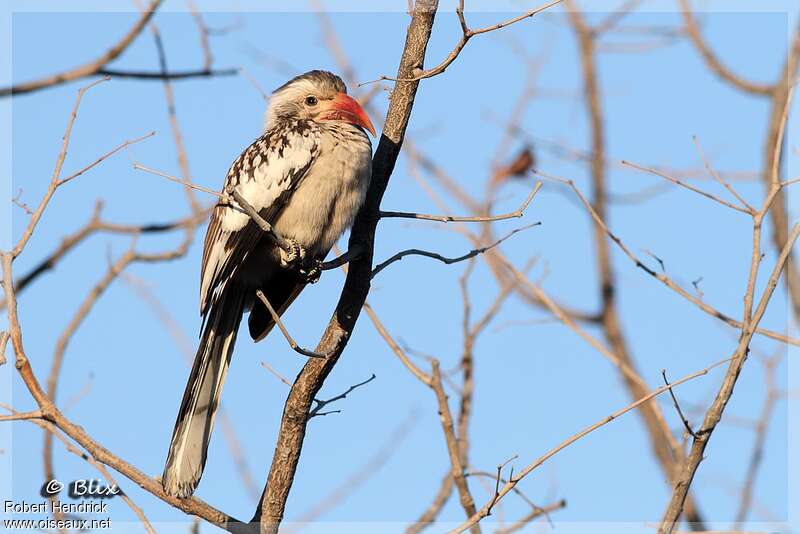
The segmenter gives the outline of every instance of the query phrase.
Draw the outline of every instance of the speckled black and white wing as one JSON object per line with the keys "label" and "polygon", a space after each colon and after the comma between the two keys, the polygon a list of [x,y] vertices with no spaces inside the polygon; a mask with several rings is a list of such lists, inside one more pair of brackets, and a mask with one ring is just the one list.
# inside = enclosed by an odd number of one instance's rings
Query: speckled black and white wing
{"label": "speckled black and white wing", "polygon": [[[252,207],[268,222],[273,222],[314,163],[319,153],[319,133],[316,126],[305,121],[296,121],[268,131],[249,146],[232,164],[225,179],[224,190],[229,191],[235,188]],[[200,301],[200,312],[204,315],[218,296],[223,286],[233,275],[261,238],[264,233],[247,214],[229,206],[217,205],[213,211],[205,239],[201,270]]]}

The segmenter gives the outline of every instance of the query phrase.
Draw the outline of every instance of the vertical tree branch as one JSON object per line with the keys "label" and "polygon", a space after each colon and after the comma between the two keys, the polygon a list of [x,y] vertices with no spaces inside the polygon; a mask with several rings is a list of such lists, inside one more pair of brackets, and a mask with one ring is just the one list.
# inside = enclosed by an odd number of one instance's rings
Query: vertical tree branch
{"label": "vertical tree branch", "polygon": [[749,344],[764,313],[795,241],[800,233],[800,223],[795,224],[786,244],[775,265],[757,306],[751,317],[752,306],[754,302],[755,278],[761,258],[760,243],[761,221],[768,205],[755,219],[753,234],[753,248],[751,260],[751,274],[745,298],[745,323],[722,384],[712,404],[706,413],[702,426],[697,432],[698,437],[693,440],[689,455],[675,482],[671,498],[657,534],[673,534],[680,517],[688,491],[699,466],[704,458],[704,451],[714,430],[721,419],[725,408],[733,393],[734,388],[749,352]]}
{"label": "vertical tree branch", "polygon": [[[594,32],[588,25],[572,0],[567,0],[568,13],[578,41],[587,111],[589,115],[591,138],[591,152],[590,169],[593,187],[592,208],[601,220],[607,221],[607,199],[605,127],[595,62],[596,58]],[[613,353],[618,356],[627,368],[639,374],[622,330],[617,309],[615,276],[611,263],[609,239],[603,226],[594,221],[593,227],[597,266],[600,282],[600,296],[601,302],[600,321],[607,341]],[[643,405],[639,411],[648,433],[654,454],[669,480],[674,480],[678,462],[682,462],[683,453],[678,442],[672,433],[657,403],[653,401]],[[636,380],[628,374],[622,372],[622,377],[632,399],[640,398],[647,394],[647,389],[641,380]],[[686,515],[691,523],[702,531],[702,519],[691,496],[686,505]]]}
{"label": "vertical tree branch", "polygon": [[753,502],[753,496],[757,476],[764,454],[769,422],[777,403],[781,397],[781,392],[776,382],[776,368],[784,355],[782,346],[778,354],[764,362],[764,368],[766,387],[766,396],[761,410],[761,414],[755,426],[755,440],[747,469],[740,500],[736,515],[735,528],[739,529],[743,528]]}
{"label": "vertical tree branch", "polygon": [[[800,60],[800,25],[795,32],[780,79],[773,88],[770,101],[770,112],[767,133],[765,140],[763,164],[761,177],[768,193],[774,183],[780,181],[780,168],[784,147],[782,129],[783,116],[789,103],[792,81],[797,73]],[[784,189],[778,190],[775,201],[770,208],[770,215],[772,222],[772,239],[775,250],[779,253],[786,245],[789,231],[788,204]],[[789,290],[789,296],[795,317],[800,319],[800,273],[795,258],[791,254],[787,260],[785,280]]]}
{"label": "vertical tree branch", "polygon": [[[365,203],[358,215],[351,233],[349,250],[361,245],[364,252],[350,265],[344,287],[332,318],[317,347],[316,353],[331,354],[326,360],[312,359],[308,361],[294,382],[285,405],[274,456],[265,488],[253,520],[260,522],[262,533],[276,533],[283,516],[302,448],[311,403],[343,351],[369,291],[373,256],[373,247],[380,203],[395,165],[410,117],[419,81],[398,82],[393,90],[381,138],[373,160],[372,178]],[[439,0],[418,0],[412,16],[398,70],[398,79],[412,77],[414,69],[422,67]]]}
{"label": "vertical tree branch", "polygon": [[[745,93],[770,98],[770,109],[761,176],[767,191],[771,191],[772,183],[779,180],[779,172],[783,151],[782,143],[777,142],[781,134],[781,125],[783,114],[788,102],[792,81],[797,73],[800,60],[800,24],[794,32],[784,65],[775,85],[754,83],[737,75],[724,66],[703,38],[696,23],[688,0],[679,0],[682,11],[687,34],[710,70],[733,87]],[[783,190],[779,190],[770,212],[773,225],[772,241],[778,254],[783,249],[787,241],[789,225],[787,201]],[[794,258],[790,254],[786,268],[786,282],[795,316],[800,318],[800,273]]]}
{"label": "vertical tree branch", "polygon": [[[459,496],[461,505],[468,518],[476,513],[476,507],[465,477],[464,455],[458,439],[456,435],[452,416],[442,382],[440,368],[438,360],[432,360],[431,386],[436,396],[438,407],[438,411],[446,441],[451,465],[450,475],[453,480]],[[477,523],[469,528],[473,534],[481,534],[481,529]]]}

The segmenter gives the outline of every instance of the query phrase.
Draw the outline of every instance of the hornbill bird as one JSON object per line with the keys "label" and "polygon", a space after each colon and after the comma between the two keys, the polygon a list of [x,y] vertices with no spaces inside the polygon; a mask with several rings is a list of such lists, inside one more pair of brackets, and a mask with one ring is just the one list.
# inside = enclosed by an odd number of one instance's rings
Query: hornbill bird
{"label": "hornbill bird", "polygon": [[203,323],[199,345],[178,414],[161,483],[169,495],[185,498],[193,494],[203,471],[215,415],[243,312],[249,311],[248,330],[254,341],[262,340],[274,326],[271,313],[255,295],[260,289],[278,315],[283,313],[305,287],[319,278],[320,264],[338,238],[350,227],[364,200],[371,176],[372,143],[364,130],[376,135],[369,118],[357,101],[348,95],[344,81],[330,72],[314,70],[291,79],[272,93],[268,107],[265,132],[235,159],[225,179],[224,192],[237,191],[278,234],[293,245],[285,251],[266,235],[257,222],[236,206],[221,202],[215,206],[207,229],[201,266],[200,307]]}

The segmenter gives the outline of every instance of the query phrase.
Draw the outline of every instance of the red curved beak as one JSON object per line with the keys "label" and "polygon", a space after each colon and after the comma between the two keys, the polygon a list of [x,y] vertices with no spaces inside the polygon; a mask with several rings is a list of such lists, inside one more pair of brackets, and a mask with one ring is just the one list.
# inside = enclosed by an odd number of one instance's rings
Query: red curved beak
{"label": "red curved beak", "polygon": [[357,101],[345,93],[338,93],[329,104],[329,109],[325,112],[324,117],[327,120],[341,120],[362,127],[371,133],[373,137],[376,136],[376,131],[367,114]]}

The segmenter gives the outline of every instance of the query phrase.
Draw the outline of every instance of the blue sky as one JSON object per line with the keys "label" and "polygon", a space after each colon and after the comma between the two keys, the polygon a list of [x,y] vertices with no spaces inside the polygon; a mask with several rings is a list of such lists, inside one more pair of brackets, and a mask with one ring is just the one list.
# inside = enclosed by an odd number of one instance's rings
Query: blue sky
{"label": "blue sky", "polygon": [[[390,435],[414,413],[414,425],[383,466],[308,532],[399,531],[429,504],[448,463],[432,393],[404,369],[364,317],[320,396],[327,399],[375,373],[378,378],[337,405],[342,413],[312,420],[286,516],[295,520],[339,486],[381,449]],[[543,62],[536,83],[541,92],[521,117],[522,128],[535,140],[539,170],[573,179],[588,194],[587,169],[546,149],[549,141],[585,150],[589,139],[574,37],[561,13],[474,38],[446,73],[421,83],[408,136],[471,193],[482,195],[504,121],[525,83],[525,71],[514,50],[519,46]],[[476,346],[476,388],[470,465],[488,471],[517,453],[520,468],[573,433],[630,402],[613,367],[563,325],[551,322],[488,330]],[[697,135],[715,167],[724,171],[756,171],[760,168],[767,102],[737,92],[711,75],[687,41],[645,53],[602,53],[598,65],[605,109],[609,160],[702,170],[691,136]],[[188,371],[183,355],[150,306],[119,281],[102,296],[67,350],[59,395],[61,404],[89,385],[89,392],[66,412],[110,450],[152,475],[159,475]],[[22,274],[89,218],[96,198],[104,198],[104,218],[125,224],[170,220],[188,213],[182,190],[171,182],[131,169],[134,162],[179,175],[161,84],[117,79],[94,88],[83,100],[64,172],[77,170],[121,142],[155,129],[157,136],[136,145],[59,190],[15,270]],[[519,485],[537,504],[564,497],[570,505],[552,516],[560,532],[638,532],[661,515],[669,493],[638,417],[631,413],[559,454]],[[726,313],[739,315],[750,253],[750,219],[684,190],[670,189],[639,204],[612,204],[608,223],[638,255],[649,249],[664,260],[669,274],[688,288],[700,276],[705,300]],[[728,356],[737,343],[735,333],[644,274],[614,248],[622,321],[639,368],[648,384],[659,386],[663,368],[675,379]],[[376,277],[370,301],[392,334],[452,368],[459,359],[461,318],[458,278],[467,264],[448,266],[412,256]],[[547,271],[542,287],[559,301],[587,311],[598,307],[590,222],[584,210],[552,183],[547,182],[522,221],[496,223],[498,235],[528,221],[543,224],[513,237],[501,247],[517,265],[539,254],[533,278]],[[265,103],[246,78],[240,76],[174,83],[177,110],[195,183],[217,189],[231,161],[260,133]],[[83,12],[58,13],[21,3],[2,20],[11,26],[11,65],[2,57],[4,75],[23,82],[92,59],[131,25],[135,14],[100,12],[88,1]],[[241,335],[223,398],[257,484],[265,479],[287,388],[260,366],[264,360],[291,379],[304,363],[277,334],[256,345]],[[40,378],[46,376],[55,342],[86,293],[106,270],[108,254],[115,258],[128,248],[129,238],[96,234],[19,297],[27,351]],[[47,186],[76,89],[86,80],[3,102],[3,142],[4,190],[34,205]],[[269,91],[289,76],[266,67],[251,50],[255,46],[300,72],[313,68],[338,69],[323,44],[316,16],[273,2],[268,10],[244,13],[244,27],[212,40],[216,67],[244,67]],[[704,14],[705,34],[726,63],[751,79],[771,83],[783,62],[788,20],[777,2],[770,13],[746,12],[747,2],[737,2],[738,12]],[[354,2],[330,17],[361,81],[395,73],[408,17],[394,5],[379,13],[360,11]],[[728,526],[736,503],[727,488],[742,481],[753,432],[724,421],[714,434],[694,487],[707,518]],[[198,331],[197,292],[202,236],[200,232],[186,258],[166,264],[132,266],[127,272],[146,281],[192,344]],[[789,420],[797,429],[797,413],[781,400],[772,421],[755,497],[781,523],[798,507],[797,492],[788,489],[798,447],[787,447]],[[3,489],[16,499],[36,499],[41,481],[41,431],[30,424],[0,426],[5,470],[13,468],[13,482]],[[254,504],[239,480],[218,427],[198,496],[236,517],[250,518]],[[390,219],[379,224],[376,260],[412,246],[456,256],[471,248],[469,242],[439,225]],[[327,322],[344,279],[340,272],[329,272],[290,309],[284,320],[299,343],[313,347]],[[155,18],[163,36],[171,70],[197,68],[202,62],[196,27],[181,2],[169,2]],[[382,206],[389,210],[440,212],[412,177],[406,157],[401,157]],[[750,360],[727,410],[739,417],[757,417],[764,397],[762,366]],[[183,531],[184,516],[118,477],[122,486],[164,530]],[[461,32],[452,11],[439,14],[427,55],[430,66],[448,53]],[[657,184],[658,178],[611,164],[609,174],[611,192],[621,196]],[[114,68],[157,69],[152,37],[145,31]],[[494,300],[498,287],[480,261],[470,287],[476,317]],[[723,376],[719,370],[677,390],[685,404],[708,403]],[[626,25],[679,25],[672,3],[658,3],[624,20]],[[56,445],[56,472],[63,481],[96,476],[93,468]],[[780,332],[787,328],[787,298],[778,290],[761,325]],[[528,6],[511,2],[509,11],[487,12],[485,2],[467,16],[473,27],[501,21]],[[513,296],[495,324],[546,317]],[[503,188],[496,211],[514,210],[533,185],[518,181]],[[8,364],[0,372],[17,410],[34,406]],[[118,500],[110,505],[117,528],[138,530],[131,511]],[[176,245],[181,235],[141,237],[137,246],[152,251]],[[756,180],[735,183],[740,194],[758,203],[763,190]],[[507,521],[524,513],[527,505],[510,495],[502,504]],[[27,220],[24,211],[13,207],[11,232],[2,239],[17,239]],[[211,27],[237,22],[236,14],[216,12],[205,17]],[[464,514],[453,496],[441,519],[458,522]],[[762,337],[752,347],[767,355],[783,348]],[[666,396],[659,401],[674,429],[681,425]],[[472,492],[481,504],[491,496],[475,481]],[[787,386],[790,376],[786,362],[779,367],[779,382]],[[704,178],[699,185],[722,195],[721,187]],[[775,254],[768,246],[763,271],[770,271]],[[789,156],[787,176],[796,176],[796,156]],[[233,2],[221,11],[252,6]],[[384,111],[386,92],[374,101]],[[587,15],[593,23],[605,14]]]}

